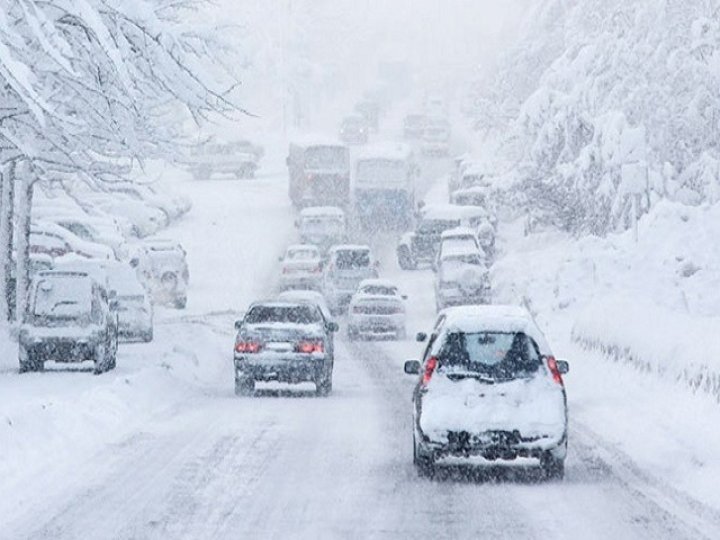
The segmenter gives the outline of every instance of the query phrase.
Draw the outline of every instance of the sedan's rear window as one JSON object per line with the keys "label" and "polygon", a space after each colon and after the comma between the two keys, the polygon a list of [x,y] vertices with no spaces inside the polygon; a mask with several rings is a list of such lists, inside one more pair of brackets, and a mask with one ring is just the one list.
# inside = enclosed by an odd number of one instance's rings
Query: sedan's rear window
{"label": "sedan's rear window", "polygon": [[465,371],[475,372],[502,379],[508,379],[537,371],[540,365],[540,357],[531,339],[525,333],[484,332],[470,333],[454,332],[446,335],[439,346],[438,357],[441,367],[458,367]]}
{"label": "sedan's rear window", "polygon": [[310,305],[299,305],[297,306],[256,306],[251,309],[246,316],[245,322],[249,324],[271,323],[310,324],[321,322],[321,316],[318,309],[314,306]]}
{"label": "sedan's rear window", "polygon": [[366,268],[370,266],[370,254],[368,250],[344,250],[342,251],[338,251],[336,255],[335,265],[337,269],[342,270],[361,268]]}

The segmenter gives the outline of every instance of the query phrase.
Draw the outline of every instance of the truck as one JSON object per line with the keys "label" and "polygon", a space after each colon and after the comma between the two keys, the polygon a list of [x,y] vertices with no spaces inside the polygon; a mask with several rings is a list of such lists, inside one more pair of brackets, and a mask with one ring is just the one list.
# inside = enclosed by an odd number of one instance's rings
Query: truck
{"label": "truck", "polygon": [[350,156],[348,147],[340,143],[323,139],[310,139],[296,142],[290,144],[288,157],[286,161],[289,175],[289,196],[293,204],[297,208],[324,206],[334,206],[344,208],[348,206],[350,201]]}

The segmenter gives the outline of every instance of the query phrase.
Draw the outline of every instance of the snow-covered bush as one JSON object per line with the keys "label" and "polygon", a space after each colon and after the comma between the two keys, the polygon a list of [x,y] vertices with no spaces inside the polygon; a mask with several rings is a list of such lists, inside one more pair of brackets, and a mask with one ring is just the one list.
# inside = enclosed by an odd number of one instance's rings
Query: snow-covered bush
{"label": "snow-covered bush", "polygon": [[526,210],[537,220],[552,223],[570,232],[602,234],[629,226],[630,197],[622,182],[622,165],[635,161],[648,162],[648,183],[640,202],[642,212],[664,197],[692,204],[718,201],[720,190],[718,162],[720,158],[720,28],[717,18],[720,1],[620,0],[539,0],[528,15],[522,40],[506,54],[491,84],[484,86],[479,96],[497,96],[501,90],[506,92],[489,123],[497,127],[492,135],[502,141],[499,146],[520,165],[510,177],[510,189],[518,190]]}

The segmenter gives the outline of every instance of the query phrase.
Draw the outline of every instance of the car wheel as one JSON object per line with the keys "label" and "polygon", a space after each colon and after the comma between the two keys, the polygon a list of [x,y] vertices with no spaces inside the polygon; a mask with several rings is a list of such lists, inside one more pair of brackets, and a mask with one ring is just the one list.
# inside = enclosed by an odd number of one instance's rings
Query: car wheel
{"label": "car wheel", "polygon": [[142,334],[142,341],[146,343],[151,342],[153,339],[153,330],[151,329]]}
{"label": "car wheel", "polygon": [[116,368],[117,358],[117,351],[114,351],[110,356],[110,357],[107,364],[108,370],[112,370]]}
{"label": "car wheel", "polygon": [[550,453],[546,453],[541,459],[540,465],[546,479],[551,480],[561,480],[564,478],[565,468],[565,464],[564,459],[559,459],[555,457]]}
{"label": "car wheel", "polygon": [[98,375],[108,371],[109,367],[109,357],[107,344],[103,343],[97,346],[95,351],[94,366],[94,374]]}
{"label": "car wheel", "polygon": [[252,395],[255,389],[255,380],[247,378],[243,378],[241,379],[236,379],[235,384],[235,394],[238,396],[247,397]]}
{"label": "car wheel", "polygon": [[413,463],[419,476],[425,478],[433,478],[435,471],[434,461],[433,458],[422,454],[418,446],[415,436],[413,434]]}
{"label": "car wheel", "polygon": [[326,375],[317,381],[316,382],[316,395],[321,397],[325,397],[329,396],[332,392],[332,373]]}
{"label": "car wheel", "polygon": [[44,363],[38,358],[28,352],[26,348],[21,346],[19,349],[19,373],[22,373],[38,371],[42,371],[44,367]]}

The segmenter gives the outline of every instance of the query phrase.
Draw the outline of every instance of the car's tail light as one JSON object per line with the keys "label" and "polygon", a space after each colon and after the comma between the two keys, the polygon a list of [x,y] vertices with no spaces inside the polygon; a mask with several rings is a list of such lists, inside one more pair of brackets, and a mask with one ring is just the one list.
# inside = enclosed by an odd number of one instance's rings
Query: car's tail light
{"label": "car's tail light", "polygon": [[297,344],[296,349],[298,353],[308,354],[319,353],[324,353],[324,345],[322,341],[302,341]]}
{"label": "car's tail light", "polygon": [[547,356],[547,366],[550,371],[555,382],[561,385],[564,385],[562,375],[558,369],[557,362],[554,356]]}
{"label": "car's tail light", "polygon": [[235,349],[236,353],[251,354],[257,353],[261,350],[261,345],[258,341],[248,340],[243,340],[236,342]]}
{"label": "car's tail light", "polygon": [[422,379],[422,385],[425,386],[429,383],[435,370],[437,366],[438,361],[436,357],[430,357],[426,363],[425,368]]}

